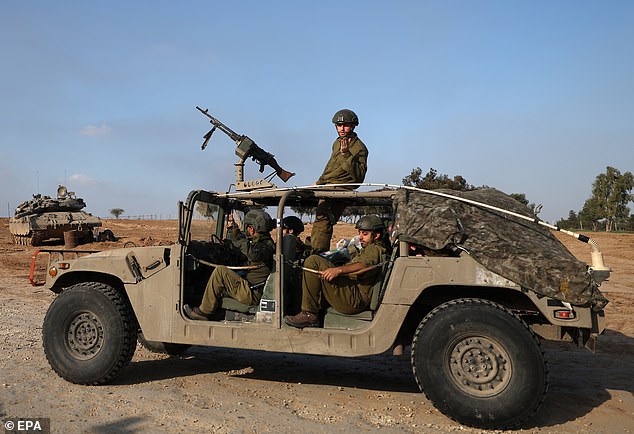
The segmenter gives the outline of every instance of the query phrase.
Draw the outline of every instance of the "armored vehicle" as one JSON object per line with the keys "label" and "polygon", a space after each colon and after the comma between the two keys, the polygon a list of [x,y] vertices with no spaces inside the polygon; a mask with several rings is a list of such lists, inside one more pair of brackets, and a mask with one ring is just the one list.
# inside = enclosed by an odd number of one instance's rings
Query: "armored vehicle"
{"label": "armored vehicle", "polygon": [[[275,189],[221,193],[199,190],[191,192],[185,202],[179,204],[179,242],[171,246],[138,247],[98,252],[75,259],[61,251],[51,252],[46,286],[58,295],[49,308],[43,324],[43,343],[46,356],[55,372],[72,383],[95,385],[113,380],[132,358],[138,333],[156,347],[173,353],[198,345],[334,356],[362,356],[382,353],[399,344],[411,347],[413,374],[423,393],[443,412],[463,424],[488,428],[518,426],[536,412],[545,396],[549,381],[541,339],[569,341],[590,347],[604,328],[603,299],[597,285],[610,275],[603,263],[590,267],[577,261],[550,232],[511,217],[501,218],[497,212],[403,188],[368,191],[333,190],[312,186],[303,188]],[[198,306],[212,269],[219,264],[244,265],[234,261],[224,241],[228,217],[255,207],[277,208],[277,225],[292,206],[314,206],[323,199],[345,202],[346,206],[392,210],[391,253],[382,265],[367,312],[346,316],[330,307],[322,312],[320,328],[297,329],[284,324],[283,315],[297,313],[299,306],[289,301],[298,299],[302,271],[283,241],[281,231],[276,233],[275,270],[268,276],[259,305],[246,306],[230,298],[222,299],[220,316],[208,321],[193,321],[184,314],[183,305]],[[452,224],[445,217],[459,213],[461,225]],[[494,191],[490,203],[503,197]],[[497,224],[486,221],[489,213]]]}
{"label": "armored vehicle", "polygon": [[[540,408],[548,387],[548,370],[542,340],[565,341],[592,348],[605,326],[604,307],[607,302],[598,288],[610,273],[595,242],[587,237],[569,232],[592,247],[592,266],[578,261],[550,232],[555,228],[536,218],[528,208],[498,190],[486,189],[469,192],[456,192],[379,184],[336,185],[278,188],[267,181],[244,181],[242,166],[247,157],[274,168],[283,181],[293,176],[247,137],[236,134],[208,114],[214,127],[205,137],[204,148],[216,127],[227,133],[238,144],[235,192],[192,191],[178,206],[178,242],[169,246],[133,247],[92,253],[77,258],[77,251],[49,250],[45,287],[58,294],[45,315],[43,326],[43,347],[48,361],[56,373],[72,383],[96,385],[111,381],[131,361],[139,335],[149,347],[174,354],[195,345],[344,357],[372,355],[403,347],[410,349],[413,375],[422,392],[443,413],[465,425],[495,429],[522,425]],[[367,310],[349,315],[324,304],[315,327],[299,329],[286,324],[283,317],[299,313],[303,278],[310,270],[296,255],[296,248],[279,229],[272,231],[275,246],[274,265],[263,287],[250,288],[261,293],[257,305],[245,305],[229,297],[222,298],[215,315],[192,321],[184,307],[199,306],[212,271],[222,265],[240,271],[246,266],[227,241],[234,225],[244,221],[245,214],[253,209],[275,210],[277,228],[291,209],[313,209],[322,200],[337,202],[353,215],[379,214],[389,220],[387,240],[391,250],[373,270]]]}
{"label": "armored vehicle", "polygon": [[50,239],[64,239],[64,233],[68,231],[77,231],[78,242],[93,242],[93,232],[102,226],[101,219],[81,210],[87,206],[82,198],[76,198],[74,192],[68,192],[65,186],[60,185],[57,191],[57,199],[39,194],[33,195],[33,199],[23,202],[16,208],[14,217],[10,218],[9,229],[15,243],[25,245],[37,246]]}

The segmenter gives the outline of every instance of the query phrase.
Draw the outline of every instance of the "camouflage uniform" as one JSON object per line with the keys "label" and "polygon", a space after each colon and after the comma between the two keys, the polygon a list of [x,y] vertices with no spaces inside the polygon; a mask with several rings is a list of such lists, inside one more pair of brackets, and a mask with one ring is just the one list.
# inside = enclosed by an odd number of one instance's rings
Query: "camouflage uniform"
{"label": "camouflage uniform", "polygon": [[[336,310],[344,314],[355,314],[367,309],[370,304],[371,296],[371,290],[377,279],[380,269],[376,268],[357,275],[341,275],[329,282],[321,278],[321,276],[304,270],[302,286],[303,290],[302,301],[302,311],[318,313],[325,301]],[[360,254],[349,263],[360,263],[366,266],[378,265],[386,253],[385,245],[380,241],[374,241],[361,250]],[[321,271],[334,267],[332,263],[318,255],[311,255],[304,263],[305,267]]]}
{"label": "camouflage uniform", "polygon": [[262,295],[262,290],[255,291],[250,288],[265,281],[272,270],[275,247],[273,240],[268,233],[258,233],[250,240],[243,238],[231,241],[244,253],[248,260],[248,265],[258,265],[259,267],[248,271],[245,279],[237,273],[225,266],[216,266],[209,279],[199,309],[207,316],[216,310],[220,297],[229,296],[247,305],[253,305],[258,304]]}
{"label": "camouflage uniform", "polygon": [[[353,183],[360,183],[364,181],[367,170],[367,164],[368,150],[362,141],[358,138],[357,134],[353,132],[347,137],[337,138],[333,143],[331,156],[320,178],[316,181],[316,185]],[[345,205],[327,200],[321,200],[318,204],[316,210],[316,218],[312,228],[311,237],[311,244],[314,254],[329,250],[333,229],[345,209]],[[348,152],[340,153],[341,140],[349,140]]]}

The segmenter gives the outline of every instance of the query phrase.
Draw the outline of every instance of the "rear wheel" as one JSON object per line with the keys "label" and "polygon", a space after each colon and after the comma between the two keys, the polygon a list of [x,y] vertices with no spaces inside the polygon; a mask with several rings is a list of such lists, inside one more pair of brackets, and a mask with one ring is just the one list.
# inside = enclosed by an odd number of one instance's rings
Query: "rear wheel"
{"label": "rear wheel", "polygon": [[53,301],[46,314],[43,325],[43,344],[46,357],[54,371],[63,378],[73,383],[94,385],[106,383],[119,373],[130,361],[136,348],[137,332],[137,325],[127,301],[120,293],[109,285],[93,282],[85,282],[73,286],[63,292]]}
{"label": "rear wheel", "polygon": [[548,374],[546,360],[538,339],[522,320],[500,305],[482,299],[460,299],[445,303],[429,313],[418,326],[413,340],[411,360],[416,381],[431,402],[444,414],[463,424],[475,427],[491,429],[509,428],[522,424],[536,412],[544,399],[548,384]]}

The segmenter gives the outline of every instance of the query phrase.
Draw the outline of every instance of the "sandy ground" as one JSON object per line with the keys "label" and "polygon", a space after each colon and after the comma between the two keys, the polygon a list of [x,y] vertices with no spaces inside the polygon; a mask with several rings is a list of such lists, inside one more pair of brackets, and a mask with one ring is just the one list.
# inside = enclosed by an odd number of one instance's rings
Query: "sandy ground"
{"label": "sandy ground", "polygon": [[[180,357],[157,355],[138,347],[132,362],[112,384],[97,387],[77,386],[62,380],[49,367],[42,350],[41,325],[46,309],[55,296],[48,291],[28,284],[28,265],[34,249],[11,244],[7,219],[0,219],[0,391],[0,419],[49,417],[53,433],[90,432],[96,433],[177,432],[372,432],[484,432],[459,425],[439,413],[418,390],[411,371],[408,354],[398,357],[387,354],[362,358],[333,358],[202,347],[192,348]],[[604,252],[606,264],[614,269],[611,279],[601,287],[611,302],[606,308],[607,331],[600,337],[596,354],[565,344],[547,343],[551,387],[542,409],[527,428],[518,432],[555,433],[559,432],[602,433],[634,432],[634,284],[634,234],[592,234]],[[177,222],[108,220],[105,224],[119,237],[119,241],[81,246],[86,249],[117,248],[130,240],[139,246],[169,243],[175,239]],[[589,261],[589,246],[562,235],[562,241],[582,260]],[[334,235],[335,240],[350,232],[342,229]]]}

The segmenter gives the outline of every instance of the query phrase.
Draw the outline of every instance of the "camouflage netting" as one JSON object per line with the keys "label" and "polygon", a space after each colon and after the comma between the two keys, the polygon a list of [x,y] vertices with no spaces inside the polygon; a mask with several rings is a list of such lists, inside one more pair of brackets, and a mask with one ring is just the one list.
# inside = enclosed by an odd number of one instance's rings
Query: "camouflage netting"
{"label": "camouflage netting", "polygon": [[[549,229],[536,223],[485,208],[423,192],[401,189],[396,195],[394,203],[396,235],[402,240],[436,250],[456,246],[466,249],[475,260],[488,269],[538,294],[577,305],[591,305],[598,310],[607,303],[588,271],[588,266],[574,257],[552,234]],[[484,189],[466,192],[440,189],[436,191],[480,202],[533,218],[530,209],[507,195],[495,189]]]}

